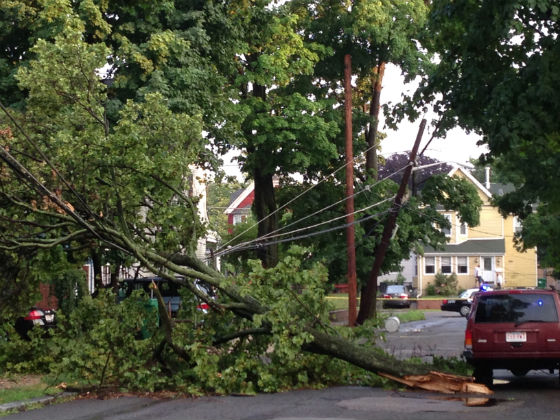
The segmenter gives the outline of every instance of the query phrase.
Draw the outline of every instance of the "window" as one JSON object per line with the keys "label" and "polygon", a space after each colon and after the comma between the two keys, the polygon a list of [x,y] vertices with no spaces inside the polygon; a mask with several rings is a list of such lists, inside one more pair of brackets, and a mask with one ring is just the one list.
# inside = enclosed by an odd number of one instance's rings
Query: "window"
{"label": "window", "polygon": [[466,257],[457,257],[457,273],[460,274],[468,274],[468,258]]}
{"label": "window", "polygon": [[464,235],[463,236],[467,235],[467,224],[463,222],[460,225],[460,235]]}
{"label": "window", "polygon": [[449,274],[452,272],[451,257],[447,256],[443,257],[441,257],[441,272],[445,274]]}
{"label": "window", "polygon": [[435,257],[425,257],[424,262],[425,260],[425,274],[435,274]]}
{"label": "window", "polygon": [[486,271],[492,271],[493,269],[493,257],[482,257],[483,265],[483,270]]}
{"label": "window", "polygon": [[246,215],[242,214],[234,214],[233,219],[233,224],[235,225],[246,221]]}
{"label": "window", "polygon": [[[451,226],[450,228],[444,227],[442,227],[441,230],[445,235],[445,236],[450,237],[451,235]],[[443,214],[444,218],[448,221],[449,225],[452,226],[451,222],[452,218],[452,216],[448,214]]]}
{"label": "window", "polygon": [[521,324],[525,322],[558,322],[558,316],[555,303],[552,295],[542,294],[533,294],[501,295],[485,296],[481,296],[477,308],[475,321],[478,323],[488,322],[497,323],[512,323]]}

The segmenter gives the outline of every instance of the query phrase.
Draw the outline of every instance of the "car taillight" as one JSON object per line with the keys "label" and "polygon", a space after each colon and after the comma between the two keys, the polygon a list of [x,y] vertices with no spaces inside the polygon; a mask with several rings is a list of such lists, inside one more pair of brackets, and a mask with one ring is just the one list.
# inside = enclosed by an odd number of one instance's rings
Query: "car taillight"
{"label": "car taillight", "polygon": [[389,299],[392,297],[390,295],[386,294],[385,295],[384,293],[383,298]]}
{"label": "car taillight", "polygon": [[199,304],[197,307],[198,309],[203,310],[208,310],[209,308],[209,307],[208,303],[204,303],[206,302]]}
{"label": "car taillight", "polygon": [[400,297],[402,299],[408,299],[408,295],[404,294],[401,294]]}
{"label": "car taillight", "polygon": [[31,310],[28,315],[23,319],[28,320],[34,320],[41,319],[42,315],[43,317],[43,312],[39,310]]}
{"label": "car taillight", "polygon": [[472,332],[470,328],[467,328],[465,332],[465,336],[464,343],[465,348],[472,349]]}

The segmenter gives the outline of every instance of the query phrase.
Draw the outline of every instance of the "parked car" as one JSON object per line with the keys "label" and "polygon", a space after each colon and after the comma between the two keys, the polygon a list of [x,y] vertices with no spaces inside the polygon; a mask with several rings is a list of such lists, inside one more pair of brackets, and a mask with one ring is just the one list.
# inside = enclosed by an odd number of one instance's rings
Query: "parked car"
{"label": "parked car", "polygon": [[15,325],[15,329],[22,339],[29,340],[28,332],[34,328],[39,327],[43,329],[45,333],[56,325],[55,309],[42,309],[38,307],[32,307],[25,316],[22,316],[16,319]]}
{"label": "parked car", "polygon": [[559,320],[560,300],[557,291],[533,289],[514,289],[510,290],[499,290],[476,294],[472,305],[472,309],[467,321],[464,356],[474,368],[474,376],[477,382],[492,385],[493,369],[509,369],[514,375],[523,376],[531,369],[548,369],[552,371],[560,368],[560,324]]}
{"label": "parked car", "polygon": [[406,308],[410,307],[409,293],[408,292],[404,285],[398,285],[390,284],[385,291],[382,296],[384,300],[382,304],[383,308]]}
{"label": "parked car", "polygon": [[460,294],[458,298],[442,299],[441,310],[443,311],[448,311],[459,312],[461,315],[466,317],[470,312],[474,296],[476,293],[480,292],[480,288],[475,288],[471,289],[467,289]]}

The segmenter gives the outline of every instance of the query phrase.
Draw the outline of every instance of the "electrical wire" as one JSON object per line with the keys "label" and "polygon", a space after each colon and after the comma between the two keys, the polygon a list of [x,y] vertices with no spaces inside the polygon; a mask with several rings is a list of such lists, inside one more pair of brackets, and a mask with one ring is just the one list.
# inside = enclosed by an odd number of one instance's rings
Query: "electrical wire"
{"label": "electrical wire", "polygon": [[[232,242],[247,232],[285,208],[295,201],[315,188],[325,181],[333,176],[341,170],[348,166],[348,163],[345,163],[339,167],[329,174],[325,176],[316,183],[293,198],[283,205],[249,227],[248,228],[231,239],[219,248],[218,251],[228,246]],[[358,159],[363,159],[363,155],[376,146],[371,146],[360,153],[360,155],[353,158],[351,164],[357,163]]]}
{"label": "electrical wire", "polygon": [[[371,187],[375,186],[394,175],[406,169],[410,164],[410,163],[395,171],[372,185],[368,185],[361,190],[351,196],[346,197],[315,212],[293,222],[286,226],[280,228],[264,236],[227,248],[226,247],[233,239],[212,254],[215,256],[224,255],[222,250],[226,249],[228,254],[236,250],[241,247],[244,249],[253,242],[258,243],[262,243],[263,239],[269,239],[278,236],[286,236],[286,235],[316,227],[325,224],[347,217],[347,215],[338,216],[327,221],[322,222],[318,224],[294,230],[278,235],[275,234],[308,218],[319,214],[355,196],[367,191],[371,191]],[[351,214],[356,214],[368,210],[394,198],[393,196],[381,201],[365,207],[356,211]],[[256,223],[241,233],[237,235],[234,239],[238,237],[259,224]],[[303,193],[295,197],[297,198],[303,195]],[[309,191],[312,189],[307,189],[304,193]],[[293,202],[294,200],[289,201]]]}
{"label": "electrical wire", "polygon": [[[214,253],[214,256],[218,256],[249,249],[254,249],[248,246],[253,243],[262,244],[263,240],[268,240],[297,233],[331,223],[347,217],[349,215],[345,214],[313,225],[276,235],[257,238],[253,240],[241,243],[220,252]],[[394,199],[395,195],[381,201],[357,210],[350,214],[353,215],[358,214],[380,205],[390,200]],[[307,236],[303,235],[296,238],[300,239],[317,235],[314,233]],[[330,232],[330,230],[325,230],[318,233],[323,233]],[[269,243],[267,242],[267,246],[277,242]],[[353,225],[351,224],[347,224],[346,227]],[[365,220],[369,220],[369,216]],[[360,219],[361,223],[364,219]],[[289,239],[293,241],[293,238]]]}
{"label": "electrical wire", "polygon": [[[354,221],[350,223],[346,223],[342,225],[312,233],[306,235],[302,235],[291,238],[288,238],[280,240],[262,243],[257,243],[242,249],[236,249],[235,252],[237,252],[254,249],[258,249],[266,246],[270,246],[282,243],[289,242],[302,239],[305,239],[323,234],[338,230],[344,229],[351,226],[355,225],[380,216],[391,211],[386,209],[385,211],[370,215]],[[226,255],[230,253],[229,249],[224,251],[218,255]]]}

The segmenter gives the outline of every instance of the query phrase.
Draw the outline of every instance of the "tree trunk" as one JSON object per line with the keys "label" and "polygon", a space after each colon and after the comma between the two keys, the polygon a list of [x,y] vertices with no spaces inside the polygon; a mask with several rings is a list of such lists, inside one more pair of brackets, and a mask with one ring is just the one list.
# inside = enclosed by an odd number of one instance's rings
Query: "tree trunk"
{"label": "tree trunk", "polygon": [[[267,165],[254,162],[253,175],[255,189],[253,207],[258,224],[258,238],[265,237],[276,230],[278,226],[278,221],[276,213],[276,205],[274,188],[273,183],[273,174],[266,170]],[[278,261],[278,245],[266,245],[257,249],[257,255],[265,268],[274,267]],[[266,102],[266,87],[255,83],[252,88],[252,96]],[[247,147],[249,151],[258,156],[258,146]],[[255,61],[256,57],[250,56],[249,61]],[[253,135],[247,132],[248,139]]]}
{"label": "tree trunk", "polygon": [[[258,237],[261,238],[277,230],[278,226],[278,219],[275,211],[277,210],[273,183],[273,175],[260,172],[260,168],[255,168],[253,176],[255,185],[255,192],[253,205],[256,217],[259,222],[258,227]],[[278,244],[265,245],[257,250],[257,254],[264,267],[274,267],[278,261]]]}
{"label": "tree trunk", "polygon": [[368,319],[376,317],[376,309],[377,279],[387,251],[402,201],[415,160],[424,129],[426,124],[425,118],[421,123],[416,140],[410,155],[410,164],[405,171],[398,191],[393,204],[386,220],[381,240],[376,246],[374,254],[374,261],[367,284],[362,289],[360,308],[356,322],[357,324],[361,324]]}
{"label": "tree trunk", "polygon": [[367,176],[376,179],[378,175],[377,138],[377,134],[379,121],[380,103],[380,98],[386,62],[380,62],[378,66],[373,69],[373,73],[371,78],[372,84],[372,97],[369,110],[370,120],[369,128],[366,133],[368,146],[368,150],[366,154],[366,170]]}

